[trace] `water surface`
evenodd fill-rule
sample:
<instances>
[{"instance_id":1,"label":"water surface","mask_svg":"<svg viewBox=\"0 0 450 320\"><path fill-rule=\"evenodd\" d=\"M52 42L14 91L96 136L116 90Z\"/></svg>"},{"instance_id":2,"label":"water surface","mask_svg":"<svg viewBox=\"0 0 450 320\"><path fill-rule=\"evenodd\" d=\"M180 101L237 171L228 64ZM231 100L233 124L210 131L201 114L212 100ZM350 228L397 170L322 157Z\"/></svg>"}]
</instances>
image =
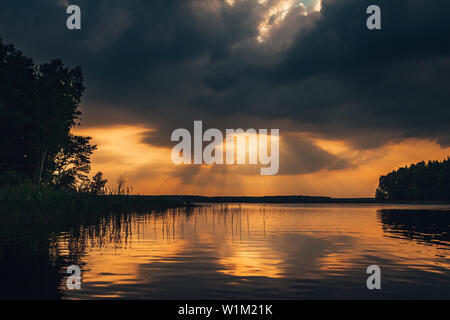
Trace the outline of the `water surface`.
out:
<instances>
[{"instance_id":1,"label":"water surface","mask_svg":"<svg viewBox=\"0 0 450 320\"><path fill-rule=\"evenodd\" d=\"M87 240L84 257L83 290L67 293L67 298L121 297L126 298L225 298L395 298L450 298L449 212L433 211L441 207L418 206L403 206L389 207L353 205L282 205L238 204L234 205L210 205L197 208L191 212L177 211L160 215L132 217L120 230L113 230L114 225L106 226L103 242L95 236ZM382 272L382 289L376 292L367 290L367 265L378 264ZM67 244L66 235L61 234L59 244L63 249Z\"/></svg>"},{"instance_id":2,"label":"water surface","mask_svg":"<svg viewBox=\"0 0 450 320\"><path fill-rule=\"evenodd\" d=\"M94 224L72 227L67 230L52 232L49 240L47 262L33 261L34 266L44 263L43 269L54 267L61 276L56 279L58 296L48 294L50 298L82 299L101 298L154 299L330 299L372 299L450 298L450 210L449 206L402 205L390 206L368 205L340 205L217 204L205 205L189 210L184 209L170 210L164 213L124 215L115 219L101 219ZM82 290L67 290L65 270L69 264L79 264L82 270ZM366 286L367 267L374 264L381 268L381 290L368 290ZM35 282L42 286L42 280Z\"/></svg>"}]
</instances>

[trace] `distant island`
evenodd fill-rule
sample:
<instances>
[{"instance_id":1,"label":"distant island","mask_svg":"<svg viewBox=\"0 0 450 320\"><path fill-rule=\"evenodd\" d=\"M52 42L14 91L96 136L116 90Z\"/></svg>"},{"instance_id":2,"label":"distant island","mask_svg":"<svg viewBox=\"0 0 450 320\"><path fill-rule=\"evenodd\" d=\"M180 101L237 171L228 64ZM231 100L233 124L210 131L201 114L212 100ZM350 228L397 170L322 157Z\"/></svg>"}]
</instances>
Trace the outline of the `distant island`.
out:
<instances>
[{"instance_id":1,"label":"distant island","mask_svg":"<svg viewBox=\"0 0 450 320\"><path fill-rule=\"evenodd\" d=\"M172 202L195 203L287 203L285 204L292 203L375 203L375 198L336 198L320 196L306 196L300 195L278 196L210 196L212 197L195 195L164 195L162 196L152 196L156 199L161 199Z\"/></svg>"},{"instance_id":2,"label":"distant island","mask_svg":"<svg viewBox=\"0 0 450 320\"><path fill-rule=\"evenodd\" d=\"M421 162L400 168L380 177L379 181L379 185L376 191L375 198L380 201L450 201L450 157L442 161L435 161Z\"/></svg>"}]
</instances>

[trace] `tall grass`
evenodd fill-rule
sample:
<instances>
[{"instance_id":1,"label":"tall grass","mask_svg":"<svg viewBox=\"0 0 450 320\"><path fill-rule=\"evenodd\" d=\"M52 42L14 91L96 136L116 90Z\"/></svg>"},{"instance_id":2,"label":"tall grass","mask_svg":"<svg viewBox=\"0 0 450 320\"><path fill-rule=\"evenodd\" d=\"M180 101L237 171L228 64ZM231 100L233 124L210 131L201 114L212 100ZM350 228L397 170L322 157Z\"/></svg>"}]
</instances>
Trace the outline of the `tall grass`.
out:
<instances>
[{"instance_id":1,"label":"tall grass","mask_svg":"<svg viewBox=\"0 0 450 320\"><path fill-rule=\"evenodd\" d=\"M147 196L141 196L118 194L97 195L84 192L68 191L59 190L49 186L40 186L29 183L25 183L14 186L6 186L0 187L0 214L18 214L46 216L98 214L103 214L113 212L139 212L178 207L183 207L182 203L161 199L157 197Z\"/></svg>"}]
</instances>

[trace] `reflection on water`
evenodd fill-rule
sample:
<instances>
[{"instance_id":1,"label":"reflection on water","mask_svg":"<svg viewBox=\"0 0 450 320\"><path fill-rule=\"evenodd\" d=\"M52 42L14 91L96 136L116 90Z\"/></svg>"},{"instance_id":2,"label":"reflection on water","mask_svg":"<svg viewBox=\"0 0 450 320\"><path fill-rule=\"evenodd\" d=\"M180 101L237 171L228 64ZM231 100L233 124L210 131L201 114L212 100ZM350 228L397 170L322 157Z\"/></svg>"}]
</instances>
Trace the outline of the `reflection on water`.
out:
<instances>
[{"instance_id":1,"label":"reflection on water","mask_svg":"<svg viewBox=\"0 0 450 320\"><path fill-rule=\"evenodd\" d=\"M34 270L27 269L27 291L30 285L45 298L69 298L191 299L202 298L243 299L282 298L296 299L313 298L450 298L449 224L450 220L450 207L350 205L321 205L218 204L201 206L190 210L178 209L162 213L121 215L67 228L39 232L41 239L30 237L28 242L14 233L0 238L0 274L9 273L8 280L2 274L1 280L9 285L0 289L0 294L6 298L11 291L20 294L20 287L25 281L12 280L19 260L27 261ZM82 290L65 290L65 270L69 264L78 264L82 269ZM366 267L372 264L380 265L382 275L382 290L370 292L366 286ZM33 247L31 242L47 248L39 255L16 252L20 243ZM42 280L43 273L48 280Z\"/></svg>"},{"instance_id":2,"label":"reflection on water","mask_svg":"<svg viewBox=\"0 0 450 320\"><path fill-rule=\"evenodd\" d=\"M393 237L406 238L416 241L423 244L430 244L437 245L448 250L450 245L450 211L444 210L428 209L424 210L410 209L384 209L379 211L384 230Z\"/></svg>"}]
</instances>

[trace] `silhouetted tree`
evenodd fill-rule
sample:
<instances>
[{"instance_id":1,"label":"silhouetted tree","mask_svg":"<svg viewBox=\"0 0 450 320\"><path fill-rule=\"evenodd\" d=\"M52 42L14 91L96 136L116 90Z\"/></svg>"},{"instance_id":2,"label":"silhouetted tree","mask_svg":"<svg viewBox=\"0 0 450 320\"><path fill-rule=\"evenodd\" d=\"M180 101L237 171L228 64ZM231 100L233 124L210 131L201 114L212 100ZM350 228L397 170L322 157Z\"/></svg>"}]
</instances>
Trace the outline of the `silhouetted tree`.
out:
<instances>
[{"instance_id":1,"label":"silhouetted tree","mask_svg":"<svg viewBox=\"0 0 450 320\"><path fill-rule=\"evenodd\" d=\"M39 66L37 74L38 99L39 111L36 113L32 128L34 133L33 140L34 151L37 158L37 167L34 172L34 181L41 183L43 176L48 179L52 173L52 163L55 155L61 151L61 147L73 144L74 138L69 134L71 129L76 124L81 113L78 108L84 88L82 84L83 78L79 67L72 70L65 68L60 60L55 60L49 63ZM85 141L78 139L76 142L86 145Z\"/></svg>"},{"instance_id":2,"label":"silhouetted tree","mask_svg":"<svg viewBox=\"0 0 450 320\"><path fill-rule=\"evenodd\" d=\"M78 185L83 189L83 186L89 186L89 180L87 175L90 171L90 156L97 147L94 145L90 145L91 137L77 136L69 133L69 139L55 156L54 162L55 164L55 170L53 176L53 184L59 188L67 190L75 190Z\"/></svg>"},{"instance_id":3,"label":"silhouetted tree","mask_svg":"<svg viewBox=\"0 0 450 320\"><path fill-rule=\"evenodd\" d=\"M94 194L98 195L102 195L105 194L105 188L107 181L107 179L103 179L103 173L100 171L93 176L91 183L90 181L90 184L89 191Z\"/></svg>"},{"instance_id":4,"label":"silhouetted tree","mask_svg":"<svg viewBox=\"0 0 450 320\"><path fill-rule=\"evenodd\" d=\"M445 201L450 200L450 157L441 162L437 161L421 162L395 170L388 174L380 177L379 184L375 196L377 200L409 201L413 200L432 201Z\"/></svg>"},{"instance_id":5,"label":"silhouetted tree","mask_svg":"<svg viewBox=\"0 0 450 320\"><path fill-rule=\"evenodd\" d=\"M71 129L77 124L81 114L78 109L84 89L82 72L80 66L72 69L65 67L59 59L37 66L32 59L26 57L11 45L4 45L0 39L0 182L5 183L27 179L40 184L49 184L54 183L63 188L72 188L83 179L89 168L89 156L96 147L89 144L90 137L78 137L70 134Z\"/></svg>"},{"instance_id":6,"label":"silhouetted tree","mask_svg":"<svg viewBox=\"0 0 450 320\"><path fill-rule=\"evenodd\" d=\"M36 80L36 69L33 60L24 56L11 45L3 45L0 39L0 143L1 147L0 152L0 174L3 174L3 182L7 181L6 176L10 177L19 175L31 177L32 167L30 163L29 141L31 137L30 126L32 119L33 110L36 106L35 99L37 95Z\"/></svg>"},{"instance_id":7,"label":"silhouetted tree","mask_svg":"<svg viewBox=\"0 0 450 320\"><path fill-rule=\"evenodd\" d=\"M119 176L117 179L117 185L116 194L119 195L125 195L126 193L126 188L127 190L126 183L127 181L126 174L124 173L120 175Z\"/></svg>"}]
</instances>

